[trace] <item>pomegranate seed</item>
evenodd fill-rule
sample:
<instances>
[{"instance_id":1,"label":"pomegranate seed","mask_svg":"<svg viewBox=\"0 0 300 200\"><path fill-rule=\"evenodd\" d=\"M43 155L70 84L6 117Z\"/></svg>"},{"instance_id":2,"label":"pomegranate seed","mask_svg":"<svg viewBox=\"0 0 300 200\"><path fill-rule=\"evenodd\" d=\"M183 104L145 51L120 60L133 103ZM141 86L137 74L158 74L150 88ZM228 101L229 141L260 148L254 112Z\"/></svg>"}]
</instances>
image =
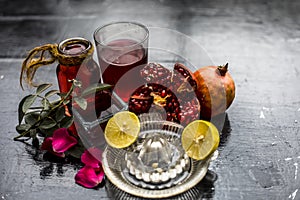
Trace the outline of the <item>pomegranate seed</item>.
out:
<instances>
[{"instance_id":1,"label":"pomegranate seed","mask_svg":"<svg viewBox=\"0 0 300 200\"><path fill-rule=\"evenodd\" d=\"M166 90L162 90L161 95L163 97L167 96L166 95Z\"/></svg>"}]
</instances>

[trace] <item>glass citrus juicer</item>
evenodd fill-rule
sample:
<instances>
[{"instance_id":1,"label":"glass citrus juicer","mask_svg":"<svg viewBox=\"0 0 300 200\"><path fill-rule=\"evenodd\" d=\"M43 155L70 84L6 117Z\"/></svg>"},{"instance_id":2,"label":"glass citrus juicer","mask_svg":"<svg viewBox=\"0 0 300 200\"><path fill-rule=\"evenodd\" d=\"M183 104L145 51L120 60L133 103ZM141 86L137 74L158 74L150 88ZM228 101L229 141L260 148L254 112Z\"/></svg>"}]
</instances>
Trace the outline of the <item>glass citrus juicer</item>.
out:
<instances>
[{"instance_id":1,"label":"glass citrus juicer","mask_svg":"<svg viewBox=\"0 0 300 200\"><path fill-rule=\"evenodd\" d=\"M160 123L163 121L158 114L145 114L140 117L141 121L142 130L137 141L127 149L124 157L125 161L123 165L123 173L126 179L132 183L140 186L144 188L157 189L161 189L173 186L179 182L189 174L187 172L190 168L190 160L181 146L180 135L178 134L181 130L183 128L179 125L168 122ZM153 119L159 120L157 122Z\"/></svg>"},{"instance_id":2,"label":"glass citrus juicer","mask_svg":"<svg viewBox=\"0 0 300 200\"><path fill-rule=\"evenodd\" d=\"M198 161L190 158L184 150L181 143L181 137L184 127L175 123L163 120L159 113L148 113L139 115L140 125L140 131L137 139L133 144L126 148L120 149L108 145L103 154L103 158L102 162L105 173L110 182L120 189L130 194L141 197L148 198L164 198L180 194L193 187L202 180L206 173L211 160L217 158L217 151L203 160Z\"/></svg>"}]
</instances>

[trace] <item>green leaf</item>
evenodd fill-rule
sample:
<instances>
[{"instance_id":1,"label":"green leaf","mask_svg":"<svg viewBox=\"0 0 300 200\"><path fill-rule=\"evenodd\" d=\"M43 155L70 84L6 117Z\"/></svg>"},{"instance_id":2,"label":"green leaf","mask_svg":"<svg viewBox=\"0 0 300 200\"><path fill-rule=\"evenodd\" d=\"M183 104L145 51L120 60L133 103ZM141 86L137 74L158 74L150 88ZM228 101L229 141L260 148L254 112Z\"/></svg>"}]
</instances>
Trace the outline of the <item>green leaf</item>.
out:
<instances>
[{"instance_id":1,"label":"green leaf","mask_svg":"<svg viewBox=\"0 0 300 200\"><path fill-rule=\"evenodd\" d=\"M44 136L49 137L51 137L52 136L54 131L58 129L59 128L57 125L49 129L45 129L39 128L39 132L41 132Z\"/></svg>"},{"instance_id":2,"label":"green leaf","mask_svg":"<svg viewBox=\"0 0 300 200\"><path fill-rule=\"evenodd\" d=\"M20 102L18 108L18 119L20 125L22 121L25 114L25 112L23 112L23 107L25 100L31 95L28 95L24 97Z\"/></svg>"},{"instance_id":3,"label":"green leaf","mask_svg":"<svg viewBox=\"0 0 300 200\"><path fill-rule=\"evenodd\" d=\"M26 123L31 125L31 126L35 124L39 119L39 115L40 117L39 113L35 112L29 112L31 113L27 113L25 116L25 121Z\"/></svg>"},{"instance_id":4,"label":"green leaf","mask_svg":"<svg viewBox=\"0 0 300 200\"><path fill-rule=\"evenodd\" d=\"M36 138L37 133L36 129L31 129L30 132L30 137L32 138Z\"/></svg>"},{"instance_id":5,"label":"green leaf","mask_svg":"<svg viewBox=\"0 0 300 200\"><path fill-rule=\"evenodd\" d=\"M59 91L57 90L51 90L45 94L45 98L48 98L56 94L59 94Z\"/></svg>"},{"instance_id":6,"label":"green leaf","mask_svg":"<svg viewBox=\"0 0 300 200\"><path fill-rule=\"evenodd\" d=\"M51 118L46 118L40 123L39 128L44 129L49 129L57 125L57 122Z\"/></svg>"},{"instance_id":7,"label":"green leaf","mask_svg":"<svg viewBox=\"0 0 300 200\"><path fill-rule=\"evenodd\" d=\"M40 119L42 119L49 115L49 113L52 111L47 110L43 110L40 114Z\"/></svg>"},{"instance_id":8,"label":"green leaf","mask_svg":"<svg viewBox=\"0 0 300 200\"><path fill-rule=\"evenodd\" d=\"M53 107L61 103L61 100L55 100L57 101L53 101L49 104L51 104L51 107Z\"/></svg>"},{"instance_id":9,"label":"green leaf","mask_svg":"<svg viewBox=\"0 0 300 200\"><path fill-rule=\"evenodd\" d=\"M85 99L81 97L74 97L75 102L78 104L81 109L86 110L87 106L87 102L86 99Z\"/></svg>"},{"instance_id":10,"label":"green leaf","mask_svg":"<svg viewBox=\"0 0 300 200\"><path fill-rule=\"evenodd\" d=\"M106 84L101 84L97 83L95 84L94 84L90 86L83 91L81 95L81 97L83 97L90 94L94 94L99 91L106 90L112 88L112 85Z\"/></svg>"},{"instance_id":11,"label":"green leaf","mask_svg":"<svg viewBox=\"0 0 300 200\"><path fill-rule=\"evenodd\" d=\"M67 151L66 153L69 155L70 155L76 158L81 158L81 156L83 153L85 149L84 148L84 147L76 145L77 146L75 146Z\"/></svg>"},{"instance_id":12,"label":"green leaf","mask_svg":"<svg viewBox=\"0 0 300 200\"><path fill-rule=\"evenodd\" d=\"M22 112L25 113L26 113L26 112L31 106L33 104L37 97L36 95L30 95L26 96L23 104L22 105Z\"/></svg>"},{"instance_id":13,"label":"green leaf","mask_svg":"<svg viewBox=\"0 0 300 200\"><path fill-rule=\"evenodd\" d=\"M46 98L42 99L42 103L44 111L45 110L49 110L50 106L50 101L49 103L48 99L44 99Z\"/></svg>"},{"instance_id":14,"label":"green leaf","mask_svg":"<svg viewBox=\"0 0 300 200\"><path fill-rule=\"evenodd\" d=\"M61 106L63 107L59 107L56 112L55 114L55 118L57 122L60 122L65 116L65 107Z\"/></svg>"},{"instance_id":15,"label":"green leaf","mask_svg":"<svg viewBox=\"0 0 300 200\"><path fill-rule=\"evenodd\" d=\"M16 131L21 134L22 133L29 130L31 127L31 125L29 124L20 124L16 126Z\"/></svg>"},{"instance_id":16,"label":"green leaf","mask_svg":"<svg viewBox=\"0 0 300 200\"><path fill-rule=\"evenodd\" d=\"M52 86L52 84L42 84L38 86L36 92L37 95L41 94L42 92L48 89L48 88Z\"/></svg>"},{"instance_id":17,"label":"green leaf","mask_svg":"<svg viewBox=\"0 0 300 200\"><path fill-rule=\"evenodd\" d=\"M67 117L64 117L61 121L59 126L61 127L59 128L64 128L62 127L66 128L70 127L72 124L74 119L73 116L69 117L65 116Z\"/></svg>"}]
</instances>

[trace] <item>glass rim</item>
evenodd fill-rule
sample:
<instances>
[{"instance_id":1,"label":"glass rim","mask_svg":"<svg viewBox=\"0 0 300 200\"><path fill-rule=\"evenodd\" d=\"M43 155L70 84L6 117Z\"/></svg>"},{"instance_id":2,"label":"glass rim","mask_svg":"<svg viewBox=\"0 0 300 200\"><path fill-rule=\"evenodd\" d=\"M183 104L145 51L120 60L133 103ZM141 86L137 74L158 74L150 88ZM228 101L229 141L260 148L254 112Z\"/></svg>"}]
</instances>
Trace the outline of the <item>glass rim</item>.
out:
<instances>
[{"instance_id":1,"label":"glass rim","mask_svg":"<svg viewBox=\"0 0 300 200\"><path fill-rule=\"evenodd\" d=\"M149 32L148 28L144 25L140 23L136 22L128 21L118 21L116 22L112 22L99 27L95 30L93 35L96 46L99 45L103 47L114 49L133 48L131 47L139 46L140 44L145 42L149 37ZM100 30L104 28L115 24L132 24L142 28L144 31L145 29L145 37L140 41L135 44L125 46L121 47L117 47L109 46L100 41L97 40L96 35Z\"/></svg>"}]
</instances>

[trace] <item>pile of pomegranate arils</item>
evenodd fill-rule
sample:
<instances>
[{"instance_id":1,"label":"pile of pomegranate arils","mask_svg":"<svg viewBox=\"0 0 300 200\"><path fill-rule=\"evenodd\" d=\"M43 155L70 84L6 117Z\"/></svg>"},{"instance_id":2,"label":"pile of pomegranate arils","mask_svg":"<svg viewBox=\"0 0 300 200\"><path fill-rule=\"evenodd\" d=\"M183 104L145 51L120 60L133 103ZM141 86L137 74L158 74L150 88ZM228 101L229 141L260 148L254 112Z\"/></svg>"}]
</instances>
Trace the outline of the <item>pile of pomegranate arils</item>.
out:
<instances>
[{"instance_id":1,"label":"pile of pomegranate arils","mask_svg":"<svg viewBox=\"0 0 300 200\"><path fill-rule=\"evenodd\" d=\"M161 114L164 119L184 125L184 126L193 121L201 118L204 119L210 119L215 116L225 112L226 110L231 104L235 96L235 84L229 73L227 72L228 64L221 66L209 66L200 68L194 73L190 71L187 67L180 63L175 63L172 71L158 63L148 63L140 72L141 76L145 79L146 84L136 89L131 96L128 105L130 111L138 115L142 113L157 112Z\"/></svg>"}]
</instances>

